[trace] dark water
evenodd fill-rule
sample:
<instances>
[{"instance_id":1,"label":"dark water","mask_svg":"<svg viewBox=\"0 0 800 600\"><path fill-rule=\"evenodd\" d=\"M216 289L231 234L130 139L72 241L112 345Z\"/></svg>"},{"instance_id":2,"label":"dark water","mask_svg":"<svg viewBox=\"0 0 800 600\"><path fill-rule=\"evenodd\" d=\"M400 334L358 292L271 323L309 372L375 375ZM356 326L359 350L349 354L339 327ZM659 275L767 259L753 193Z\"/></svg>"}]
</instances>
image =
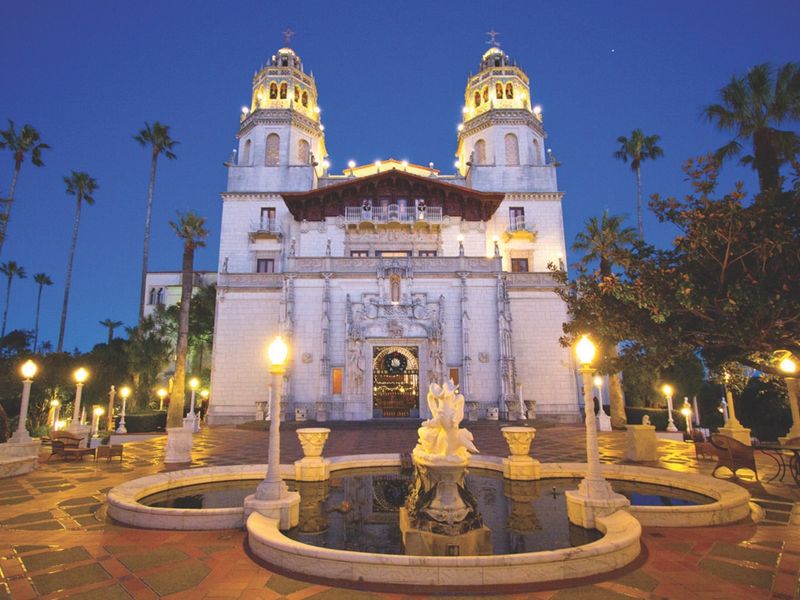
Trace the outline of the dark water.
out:
<instances>
[{"instance_id":1,"label":"dark water","mask_svg":"<svg viewBox=\"0 0 800 600\"><path fill-rule=\"evenodd\" d=\"M392 554L402 554L398 509L404 505L412 477L396 468L338 471L326 482L287 482L289 488L301 492L300 525L286 533L290 538L312 545L346 550ZM600 532L571 525L568 521L564 491L577 488L580 480L559 478L534 481L507 481L497 472L472 470L467 477L467 487L475 497L485 524L492 532L492 545L494 554L507 554L563 548L585 544L601 538ZM144 505L169 508L218 508L242 506L246 496L253 493L260 480L243 480L194 485L154 494L139 501ZM630 499L633 505L681 506L714 502L711 498L683 490L663 486L612 480L612 488Z\"/></svg>"}]
</instances>

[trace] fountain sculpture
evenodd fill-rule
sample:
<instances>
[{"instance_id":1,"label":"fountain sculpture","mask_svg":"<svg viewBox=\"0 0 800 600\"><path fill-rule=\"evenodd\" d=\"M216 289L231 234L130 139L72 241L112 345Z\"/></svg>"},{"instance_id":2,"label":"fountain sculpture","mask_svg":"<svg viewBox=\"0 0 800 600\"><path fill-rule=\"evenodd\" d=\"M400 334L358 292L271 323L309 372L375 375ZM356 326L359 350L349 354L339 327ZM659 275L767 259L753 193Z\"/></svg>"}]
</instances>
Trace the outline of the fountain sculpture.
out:
<instances>
[{"instance_id":1,"label":"fountain sculpture","mask_svg":"<svg viewBox=\"0 0 800 600\"><path fill-rule=\"evenodd\" d=\"M491 532L484 524L473 497L464 484L470 453L478 453L471 432L458 426L464 417L464 398L451 380L442 386L431 384L427 396L428 405L432 416L418 430L419 440L412 454L415 471L414 480L405 507L400 510L400 527L406 554L436 556L491 554Z\"/></svg>"}]
</instances>

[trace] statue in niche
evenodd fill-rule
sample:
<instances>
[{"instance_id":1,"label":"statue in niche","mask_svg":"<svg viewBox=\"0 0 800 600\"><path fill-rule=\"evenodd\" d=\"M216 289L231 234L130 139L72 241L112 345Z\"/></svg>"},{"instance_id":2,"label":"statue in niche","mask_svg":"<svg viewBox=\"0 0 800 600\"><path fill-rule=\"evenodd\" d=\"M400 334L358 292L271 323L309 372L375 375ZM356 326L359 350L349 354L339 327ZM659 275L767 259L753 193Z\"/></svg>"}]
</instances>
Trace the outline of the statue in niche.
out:
<instances>
[{"instance_id":1,"label":"statue in niche","mask_svg":"<svg viewBox=\"0 0 800 600\"><path fill-rule=\"evenodd\" d=\"M391 302L396 304L400 302L401 298L400 289L400 277L397 275L392 275L390 278L390 294Z\"/></svg>"},{"instance_id":2,"label":"statue in niche","mask_svg":"<svg viewBox=\"0 0 800 600\"><path fill-rule=\"evenodd\" d=\"M360 390L363 384L365 368L365 361L363 349L363 342L357 339L352 344L350 348L349 360L350 366L350 372L352 375L352 379L353 385L356 390Z\"/></svg>"},{"instance_id":3,"label":"statue in niche","mask_svg":"<svg viewBox=\"0 0 800 600\"><path fill-rule=\"evenodd\" d=\"M429 362L430 366L429 373L429 381L437 384L441 382L441 376L443 368L443 356L441 339L437 334L429 339Z\"/></svg>"}]
</instances>

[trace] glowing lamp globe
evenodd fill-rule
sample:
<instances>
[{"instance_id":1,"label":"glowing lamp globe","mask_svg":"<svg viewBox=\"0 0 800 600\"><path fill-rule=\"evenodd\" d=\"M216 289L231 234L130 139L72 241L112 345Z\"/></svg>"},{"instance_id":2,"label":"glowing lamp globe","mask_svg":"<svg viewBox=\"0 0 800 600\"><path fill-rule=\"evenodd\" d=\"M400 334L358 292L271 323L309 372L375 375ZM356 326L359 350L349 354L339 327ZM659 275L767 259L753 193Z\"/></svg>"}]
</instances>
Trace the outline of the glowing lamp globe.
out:
<instances>
[{"instance_id":1,"label":"glowing lamp globe","mask_svg":"<svg viewBox=\"0 0 800 600\"><path fill-rule=\"evenodd\" d=\"M349 161L348 162L348 167L351 169L353 169L356 165L355 161L351 160Z\"/></svg>"},{"instance_id":2,"label":"glowing lamp globe","mask_svg":"<svg viewBox=\"0 0 800 600\"><path fill-rule=\"evenodd\" d=\"M164 388L160 388L157 392L158 397L163 400L167 395L168 393L166 389Z\"/></svg>"},{"instance_id":3,"label":"glowing lamp globe","mask_svg":"<svg viewBox=\"0 0 800 600\"><path fill-rule=\"evenodd\" d=\"M576 355L580 364L586 366L591 365L596 353L596 347L592 341L590 340L588 336L584 335L578 342L575 347Z\"/></svg>"},{"instance_id":4,"label":"glowing lamp globe","mask_svg":"<svg viewBox=\"0 0 800 600\"><path fill-rule=\"evenodd\" d=\"M75 380L78 384L82 384L88 379L89 373L85 368L81 367L74 372L73 376Z\"/></svg>"},{"instance_id":5,"label":"glowing lamp globe","mask_svg":"<svg viewBox=\"0 0 800 600\"><path fill-rule=\"evenodd\" d=\"M786 357L779 363L779 367L782 371L788 375L794 375L797 371L797 364L792 358Z\"/></svg>"},{"instance_id":6,"label":"glowing lamp globe","mask_svg":"<svg viewBox=\"0 0 800 600\"><path fill-rule=\"evenodd\" d=\"M680 410L681 414L688 419L692 412L691 408L688 406L683 406Z\"/></svg>"},{"instance_id":7,"label":"glowing lamp globe","mask_svg":"<svg viewBox=\"0 0 800 600\"><path fill-rule=\"evenodd\" d=\"M93 413L96 416L101 416L105 411L102 407L98 406L94 408Z\"/></svg>"},{"instance_id":8,"label":"glowing lamp globe","mask_svg":"<svg viewBox=\"0 0 800 600\"><path fill-rule=\"evenodd\" d=\"M120 389L120 395L123 399L127 399L130 395L131 391L130 387L126 386L125 386Z\"/></svg>"},{"instance_id":9,"label":"glowing lamp globe","mask_svg":"<svg viewBox=\"0 0 800 600\"><path fill-rule=\"evenodd\" d=\"M288 354L288 347L282 337L278 336L269 346L268 350L268 354L271 365L275 367L281 367L285 364Z\"/></svg>"},{"instance_id":10,"label":"glowing lamp globe","mask_svg":"<svg viewBox=\"0 0 800 600\"><path fill-rule=\"evenodd\" d=\"M54 408L59 406L60 404L61 403L57 400L52 400L50 404L50 406Z\"/></svg>"},{"instance_id":11,"label":"glowing lamp globe","mask_svg":"<svg viewBox=\"0 0 800 600\"><path fill-rule=\"evenodd\" d=\"M601 376L597 375L593 378L593 382L594 386L599 388L602 387L603 383L603 379Z\"/></svg>"},{"instance_id":12,"label":"glowing lamp globe","mask_svg":"<svg viewBox=\"0 0 800 600\"><path fill-rule=\"evenodd\" d=\"M194 377L189 380L189 385L192 390L196 390L199 386L200 383L198 378Z\"/></svg>"},{"instance_id":13,"label":"glowing lamp globe","mask_svg":"<svg viewBox=\"0 0 800 600\"><path fill-rule=\"evenodd\" d=\"M209 391L206 389L205 389L200 392L201 398L202 396L205 400L206 399L209 397Z\"/></svg>"},{"instance_id":14,"label":"glowing lamp globe","mask_svg":"<svg viewBox=\"0 0 800 600\"><path fill-rule=\"evenodd\" d=\"M38 366L33 361L29 359L22 365L20 370L22 375L25 380L31 380L36 374L38 370Z\"/></svg>"},{"instance_id":15,"label":"glowing lamp globe","mask_svg":"<svg viewBox=\"0 0 800 600\"><path fill-rule=\"evenodd\" d=\"M665 396L672 396L673 394L673 390L672 386L668 384L664 384L662 387L662 391Z\"/></svg>"}]
</instances>

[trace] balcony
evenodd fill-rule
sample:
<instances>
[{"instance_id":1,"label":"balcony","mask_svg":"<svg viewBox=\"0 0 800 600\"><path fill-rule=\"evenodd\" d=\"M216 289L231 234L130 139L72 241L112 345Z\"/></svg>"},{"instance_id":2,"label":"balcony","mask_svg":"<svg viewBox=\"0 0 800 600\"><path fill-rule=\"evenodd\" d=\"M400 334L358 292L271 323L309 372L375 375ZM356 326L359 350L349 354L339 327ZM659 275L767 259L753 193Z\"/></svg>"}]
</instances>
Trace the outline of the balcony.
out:
<instances>
[{"instance_id":1,"label":"balcony","mask_svg":"<svg viewBox=\"0 0 800 600\"><path fill-rule=\"evenodd\" d=\"M251 240L260 239L280 239L282 234L276 219L262 219L260 220L251 221L249 231L249 236Z\"/></svg>"},{"instance_id":2,"label":"balcony","mask_svg":"<svg viewBox=\"0 0 800 600\"><path fill-rule=\"evenodd\" d=\"M505 240L508 241L512 239L520 239L532 242L536 240L536 233L532 221L526 221L525 215L516 215L518 216L511 217L507 228L505 232Z\"/></svg>"},{"instance_id":3,"label":"balcony","mask_svg":"<svg viewBox=\"0 0 800 600\"><path fill-rule=\"evenodd\" d=\"M442 207L427 207L423 208L394 204L383 206L372 206L369 211L361 207L345 207L344 221L346 225L353 225L370 224L374 226L392 224L402 224L413 226L417 224L440 225L443 220Z\"/></svg>"}]
</instances>

